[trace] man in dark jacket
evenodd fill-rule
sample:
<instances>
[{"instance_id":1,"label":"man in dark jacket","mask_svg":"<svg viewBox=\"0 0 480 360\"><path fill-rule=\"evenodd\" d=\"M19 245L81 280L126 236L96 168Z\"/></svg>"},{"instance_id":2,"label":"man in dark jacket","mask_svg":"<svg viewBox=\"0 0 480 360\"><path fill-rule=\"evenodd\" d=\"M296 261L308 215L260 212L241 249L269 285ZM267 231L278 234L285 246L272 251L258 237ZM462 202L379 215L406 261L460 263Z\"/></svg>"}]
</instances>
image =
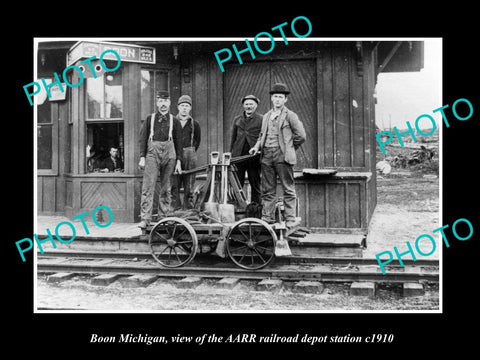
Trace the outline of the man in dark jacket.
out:
<instances>
[{"instance_id":1,"label":"man in dark jacket","mask_svg":"<svg viewBox=\"0 0 480 360\"><path fill-rule=\"evenodd\" d=\"M244 110L242 114L235 117L232 126L232 133L230 145L230 151L233 157L247 155L249 151L257 142L261 129L263 116L255 111L259 103L259 99L253 95L247 95L242 99L242 103ZM248 179L251 189L251 201L260 204L261 200L260 195L260 165L259 158L254 158L236 164L238 170L237 174L242 187L244 184L246 172L248 175Z\"/></svg>"}]
</instances>

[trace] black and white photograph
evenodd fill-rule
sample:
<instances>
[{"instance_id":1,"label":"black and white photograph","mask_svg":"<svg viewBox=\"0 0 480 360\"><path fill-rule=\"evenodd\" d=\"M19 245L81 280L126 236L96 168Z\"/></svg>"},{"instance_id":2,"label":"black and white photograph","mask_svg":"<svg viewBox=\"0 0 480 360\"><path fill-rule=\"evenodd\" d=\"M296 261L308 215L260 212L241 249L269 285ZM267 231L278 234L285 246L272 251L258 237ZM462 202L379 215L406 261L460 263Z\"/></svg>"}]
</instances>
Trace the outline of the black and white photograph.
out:
<instances>
[{"instance_id":1,"label":"black and white photograph","mask_svg":"<svg viewBox=\"0 0 480 360\"><path fill-rule=\"evenodd\" d=\"M37 135L36 202L37 215L36 290L36 311L175 312L329 312L368 311L433 312L441 310L440 254L442 250L440 229L440 139L442 96L442 41L438 38L311 39L307 37L271 38L265 35L249 39L78 39L36 39L37 80L28 88L36 102ZM469 116L468 100L455 104L460 118ZM62 73L63 81L50 76Z\"/></svg>"}]
</instances>

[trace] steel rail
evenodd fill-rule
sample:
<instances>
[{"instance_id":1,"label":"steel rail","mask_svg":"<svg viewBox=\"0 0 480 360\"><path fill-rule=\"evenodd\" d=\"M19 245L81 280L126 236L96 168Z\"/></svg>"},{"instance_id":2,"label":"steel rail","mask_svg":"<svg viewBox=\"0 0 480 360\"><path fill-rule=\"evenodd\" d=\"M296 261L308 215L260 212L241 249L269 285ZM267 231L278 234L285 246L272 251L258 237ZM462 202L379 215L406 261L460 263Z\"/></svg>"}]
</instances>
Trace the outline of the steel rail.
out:
<instances>
[{"instance_id":1,"label":"steel rail","mask_svg":"<svg viewBox=\"0 0 480 360\"><path fill-rule=\"evenodd\" d=\"M68 250L60 250L45 251L42 255L39 251L36 255L40 258L47 257L60 257L83 258L102 258L109 259L113 258L122 259L134 259L149 260L153 258L150 252L116 251L90 251ZM295 255L288 257L277 257L273 260L275 264L316 264L353 265L378 265L378 261L374 258L349 257L301 256ZM415 261L412 259L402 259L405 266L424 266L439 267L439 259L418 259ZM216 263L222 259L207 252L196 254L193 263L199 262L204 263ZM400 266L399 260L394 259L385 267Z\"/></svg>"},{"instance_id":2,"label":"steel rail","mask_svg":"<svg viewBox=\"0 0 480 360\"><path fill-rule=\"evenodd\" d=\"M333 268L328 265L323 265L272 266L254 271L242 269L234 266L230 267L225 264L216 267L200 266L185 266L178 268L163 268L153 262L149 263L138 263L130 264L124 260L110 259L89 259L91 260L68 258L41 258L37 263L37 271L42 273L51 272L85 273L89 274L106 273L113 273L123 275L146 274L156 275L160 277L187 277L192 276L206 278L219 278L232 277L244 279L258 280L271 278L294 281L309 280L336 282L368 281L377 282L403 282L416 281L439 282L439 276L438 271L432 271L430 267L412 266L405 268L392 268L383 275L378 267L367 265L346 266L341 268ZM120 264L114 262L117 261L124 261Z\"/></svg>"}]
</instances>

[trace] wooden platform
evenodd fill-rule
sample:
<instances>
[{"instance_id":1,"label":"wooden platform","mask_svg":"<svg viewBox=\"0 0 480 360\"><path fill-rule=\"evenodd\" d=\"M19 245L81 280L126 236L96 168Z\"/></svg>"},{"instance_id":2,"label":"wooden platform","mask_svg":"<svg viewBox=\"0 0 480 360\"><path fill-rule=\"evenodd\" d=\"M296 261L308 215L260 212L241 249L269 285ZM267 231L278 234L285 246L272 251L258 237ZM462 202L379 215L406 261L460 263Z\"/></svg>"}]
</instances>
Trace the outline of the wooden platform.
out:
<instances>
[{"instance_id":1,"label":"wooden platform","mask_svg":"<svg viewBox=\"0 0 480 360\"><path fill-rule=\"evenodd\" d=\"M53 216L37 216L37 222L36 233L39 239L46 238L48 234L46 230L48 228L55 239L55 229L62 222L69 222L74 225L76 232L75 239L69 243L65 243L55 240L57 248L67 250L123 251L150 252L148 245L148 235L142 235L142 231L136 224L115 222L104 228L99 227L92 221L85 221L90 234L87 234L80 220L72 220L65 217ZM293 256L309 256L354 257L362 257L362 250L365 245L365 235L359 234L329 234L305 233L300 237L289 236L289 242ZM58 235L68 241L72 236L72 229L67 225L62 225L58 227ZM219 224L201 224L200 227L204 230L219 228ZM46 250L52 250L53 248L50 241L42 243L42 247Z\"/></svg>"}]
</instances>

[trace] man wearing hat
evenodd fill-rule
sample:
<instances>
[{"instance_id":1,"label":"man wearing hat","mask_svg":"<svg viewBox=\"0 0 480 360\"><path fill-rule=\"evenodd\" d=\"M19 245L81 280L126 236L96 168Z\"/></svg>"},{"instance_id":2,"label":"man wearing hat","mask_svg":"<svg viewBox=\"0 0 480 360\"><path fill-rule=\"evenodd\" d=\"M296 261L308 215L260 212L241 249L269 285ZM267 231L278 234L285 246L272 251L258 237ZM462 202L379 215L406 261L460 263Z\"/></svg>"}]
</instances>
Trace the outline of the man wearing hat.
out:
<instances>
[{"instance_id":1,"label":"man wearing hat","mask_svg":"<svg viewBox=\"0 0 480 360\"><path fill-rule=\"evenodd\" d=\"M140 131L140 156L139 167L144 170L141 198L141 221L138 227L145 228L150 222L152 217L153 201L158 175L160 172L160 189L158 205L158 212L160 217L165 217L170 210L171 198L171 186L170 177L174 171L181 172L181 150L179 146L179 134L180 122L169 113L170 105L170 94L166 91L158 91L156 94L156 103L158 111L148 116Z\"/></svg>"},{"instance_id":2,"label":"man wearing hat","mask_svg":"<svg viewBox=\"0 0 480 360\"><path fill-rule=\"evenodd\" d=\"M178 109L178 113L176 117L180 124L179 135L179 146L182 152L181 165L181 170L189 170L197 167L197 156L196 152L200 144L201 138L201 131L199 123L190 116L190 112L192 108L192 101L189 95L182 95L179 99L177 105ZM195 181L195 174L181 175L183 174L175 172L172 178L172 206L175 211L182 207L179 191L182 185L184 189L183 206L184 209L192 209L194 206L194 200L193 196Z\"/></svg>"},{"instance_id":3,"label":"man wearing hat","mask_svg":"<svg viewBox=\"0 0 480 360\"><path fill-rule=\"evenodd\" d=\"M259 99L253 95L248 95L241 99L244 110L242 114L234 118L232 126L230 147L230 151L233 157L247 155L250 149L255 145L260 133L262 122L262 115L257 113L256 110L259 103ZM242 187L243 187L245 179L245 173L247 173L251 189L251 201L260 204L261 200L260 195L261 191L260 186L260 163L257 157L236 164L238 178Z\"/></svg>"},{"instance_id":4,"label":"man wearing hat","mask_svg":"<svg viewBox=\"0 0 480 360\"><path fill-rule=\"evenodd\" d=\"M290 93L286 85L282 83L275 83L270 92L273 107L263 116L261 132L257 142L250 150L251 155L261 151L262 199L262 219L270 223L275 223L275 204L277 175L283 190L283 200L285 208L285 216L286 226L290 228L299 225L300 221L296 216L296 195L293 168L297 161L295 151L306 139L305 129L297 114L286 107L287 97Z\"/></svg>"}]
</instances>

